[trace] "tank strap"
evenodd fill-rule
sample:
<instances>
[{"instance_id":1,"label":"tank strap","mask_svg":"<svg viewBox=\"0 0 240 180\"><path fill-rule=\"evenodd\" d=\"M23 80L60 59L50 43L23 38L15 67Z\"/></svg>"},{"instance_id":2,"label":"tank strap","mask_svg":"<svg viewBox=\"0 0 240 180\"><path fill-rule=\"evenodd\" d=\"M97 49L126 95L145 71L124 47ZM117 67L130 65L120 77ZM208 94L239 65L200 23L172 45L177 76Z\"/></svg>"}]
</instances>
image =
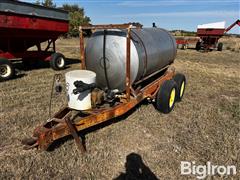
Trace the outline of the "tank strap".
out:
<instances>
[{"instance_id":1,"label":"tank strap","mask_svg":"<svg viewBox=\"0 0 240 180\"><path fill-rule=\"evenodd\" d=\"M107 30L104 30L103 37L103 56L104 68L104 72L107 85L107 88L110 89L110 85L107 72L106 57L106 38Z\"/></svg>"},{"instance_id":2,"label":"tank strap","mask_svg":"<svg viewBox=\"0 0 240 180\"><path fill-rule=\"evenodd\" d=\"M133 34L137 37L141 44L143 48L145 53L144 66L144 71L141 77L142 79L144 77L147 71L147 61L148 57L147 53L146 48L142 40L138 35L138 34L133 31L130 32L135 33Z\"/></svg>"}]
</instances>

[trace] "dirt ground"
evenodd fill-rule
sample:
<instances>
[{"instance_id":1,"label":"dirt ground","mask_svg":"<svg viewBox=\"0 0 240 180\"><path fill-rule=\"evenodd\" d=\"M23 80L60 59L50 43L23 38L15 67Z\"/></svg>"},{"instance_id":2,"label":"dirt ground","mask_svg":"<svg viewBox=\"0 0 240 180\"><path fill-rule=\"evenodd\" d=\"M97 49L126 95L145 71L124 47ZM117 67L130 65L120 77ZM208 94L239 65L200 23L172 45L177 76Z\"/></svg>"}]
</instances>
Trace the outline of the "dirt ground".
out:
<instances>
[{"instance_id":1,"label":"dirt ground","mask_svg":"<svg viewBox=\"0 0 240 180\"><path fill-rule=\"evenodd\" d=\"M194 179L196 176L180 176L180 161L194 161L198 164L204 165L208 160L217 165L236 165L238 172L240 167L240 56L239 51L234 51L229 47L220 52L215 51L207 53L198 52L192 49L184 50L178 50L178 54L174 65L178 71L185 74L187 78L187 86L183 101L177 104L170 114L161 114L154 109L153 105L144 102L125 117L120 119L116 119L117 122L85 134L87 151L85 155L80 154L72 138L59 142L53 151L41 152L35 149L27 151L22 149L21 140L25 137L30 136L34 128L48 119L49 100L53 75L57 72L49 68L40 68L28 70L18 70L18 76L13 80L0 83L0 95L1 99L0 110L0 179L10 179L14 178L21 179L47 179L51 178L60 179L158 179ZM80 67L76 60L79 56L78 39L62 39L57 42L58 51L64 53L67 58L72 59L66 70L59 72L62 74ZM65 93L54 97L52 113L57 111L66 104ZM240 171L236 176L230 177L234 179L240 179ZM212 179L228 178L217 175ZM239 43L240 39L233 39L233 43ZM142 174L138 173L141 168ZM230 42L231 38L225 41Z\"/></svg>"}]
</instances>

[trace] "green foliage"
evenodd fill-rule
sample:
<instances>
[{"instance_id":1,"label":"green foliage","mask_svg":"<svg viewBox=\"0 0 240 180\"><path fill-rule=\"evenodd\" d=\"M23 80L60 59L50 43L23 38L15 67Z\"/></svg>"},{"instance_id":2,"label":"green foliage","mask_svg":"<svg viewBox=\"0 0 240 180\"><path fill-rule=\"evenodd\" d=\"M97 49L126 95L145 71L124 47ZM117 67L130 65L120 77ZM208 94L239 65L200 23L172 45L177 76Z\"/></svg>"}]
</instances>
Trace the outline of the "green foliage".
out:
<instances>
[{"instance_id":1,"label":"green foliage","mask_svg":"<svg viewBox=\"0 0 240 180\"><path fill-rule=\"evenodd\" d=\"M76 37L79 36L79 31L78 29L80 25L84 25L89 24L91 20L90 19L87 15L86 17L85 14L84 9L80 7L76 4L72 5L67 4L63 4L62 8L60 8L69 12L69 29L68 36L72 37Z\"/></svg>"},{"instance_id":2,"label":"green foliage","mask_svg":"<svg viewBox=\"0 0 240 180\"><path fill-rule=\"evenodd\" d=\"M47 7L56 8L56 4L53 3L53 0L42 0L40 3L40 0L36 0L35 4L37 5L41 5Z\"/></svg>"},{"instance_id":3,"label":"green foliage","mask_svg":"<svg viewBox=\"0 0 240 180\"><path fill-rule=\"evenodd\" d=\"M53 3L53 0L44 0L42 3L42 5L46 7L50 7L55 8L56 6L57 5Z\"/></svg>"},{"instance_id":4,"label":"green foliage","mask_svg":"<svg viewBox=\"0 0 240 180\"><path fill-rule=\"evenodd\" d=\"M69 31L67 34L68 37L75 37L79 36L79 26L81 25L85 25L89 24L91 20L90 19L88 16L85 16L84 8L80 7L76 4L73 4L73 5L65 3L65 4L61 5L63 6L58 8L69 12ZM40 5L47 7L51 7L56 8L56 4L54 4L53 0L42 0L40 3L40 0L36 0L35 4Z\"/></svg>"},{"instance_id":5,"label":"green foliage","mask_svg":"<svg viewBox=\"0 0 240 180\"><path fill-rule=\"evenodd\" d=\"M41 5L40 0L36 0L35 4L37 5Z\"/></svg>"},{"instance_id":6,"label":"green foliage","mask_svg":"<svg viewBox=\"0 0 240 180\"><path fill-rule=\"evenodd\" d=\"M78 11L82 13L84 13L84 9L79 7L77 4L71 5L67 4L63 4L62 7L62 9L66 10L64 11L73 12Z\"/></svg>"},{"instance_id":7,"label":"green foliage","mask_svg":"<svg viewBox=\"0 0 240 180\"><path fill-rule=\"evenodd\" d=\"M176 36L196 36L196 32L192 31L178 30L171 30L173 31L169 31L171 32Z\"/></svg>"}]
</instances>

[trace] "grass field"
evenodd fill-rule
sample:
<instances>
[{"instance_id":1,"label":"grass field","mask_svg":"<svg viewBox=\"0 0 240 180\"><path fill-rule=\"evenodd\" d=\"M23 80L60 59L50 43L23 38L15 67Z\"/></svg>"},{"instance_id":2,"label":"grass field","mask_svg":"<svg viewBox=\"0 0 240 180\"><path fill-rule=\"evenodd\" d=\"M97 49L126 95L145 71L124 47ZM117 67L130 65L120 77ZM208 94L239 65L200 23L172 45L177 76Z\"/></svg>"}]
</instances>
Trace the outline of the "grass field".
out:
<instances>
[{"instance_id":1,"label":"grass field","mask_svg":"<svg viewBox=\"0 0 240 180\"><path fill-rule=\"evenodd\" d=\"M228 43L228 48L220 52L215 51L207 53L198 52L192 49L184 50L178 50L178 54L174 65L178 71L185 74L187 78L187 86L184 99L181 103L177 103L173 111L167 115L157 112L152 105L144 102L125 117L110 125L86 134L86 142L87 152L84 156L80 154L72 138L61 142L53 151L41 152L35 149L27 151L23 150L20 139L31 135L34 128L48 119L48 111L52 80L53 76L56 72L49 68L41 68L25 71L20 69L16 79L0 83L0 95L1 99L0 110L0 179L15 178L47 179L51 178L60 179L128 179L138 179L148 177L164 179L187 179L180 175L180 161L194 161L198 164L204 165L207 161L221 165L235 165L240 169L240 64L239 51L232 50L240 39L222 39ZM75 59L79 57L78 39L62 39L57 42L58 51L64 53L67 58ZM56 111L66 104L65 93L54 98L52 112ZM67 69L60 72L63 74L71 70L80 68L80 63L70 64ZM238 171L238 175L231 177L237 180L240 176ZM142 171L142 177L138 172L140 167ZM214 179L225 178L217 175ZM194 179L194 175L187 178Z\"/></svg>"}]
</instances>

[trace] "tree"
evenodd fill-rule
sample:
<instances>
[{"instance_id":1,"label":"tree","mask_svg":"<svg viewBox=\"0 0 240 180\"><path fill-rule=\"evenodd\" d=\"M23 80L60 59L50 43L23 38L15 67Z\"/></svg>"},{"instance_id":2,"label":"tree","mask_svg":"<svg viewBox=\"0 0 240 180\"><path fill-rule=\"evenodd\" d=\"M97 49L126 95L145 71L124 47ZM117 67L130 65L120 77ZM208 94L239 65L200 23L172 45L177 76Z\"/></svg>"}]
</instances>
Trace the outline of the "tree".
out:
<instances>
[{"instance_id":1,"label":"tree","mask_svg":"<svg viewBox=\"0 0 240 180\"><path fill-rule=\"evenodd\" d=\"M41 5L40 0L36 0L35 4L38 5L40 5L40 3Z\"/></svg>"},{"instance_id":2,"label":"tree","mask_svg":"<svg viewBox=\"0 0 240 180\"><path fill-rule=\"evenodd\" d=\"M63 6L58 8L69 12L69 31L66 36L75 37L79 36L79 32L78 27L81 25L85 25L89 24L91 20L90 19L89 17L85 15L84 8L80 7L76 4L73 4L73 5L65 3L65 4L61 5ZM56 4L54 4L53 0L44 0L40 2L40 0L36 0L35 4L40 5L47 7L51 7L55 8L56 6ZM85 35L87 34L87 35L91 34L90 32L86 32Z\"/></svg>"},{"instance_id":3,"label":"tree","mask_svg":"<svg viewBox=\"0 0 240 180\"><path fill-rule=\"evenodd\" d=\"M55 8L56 6L57 5L53 3L53 0L44 0L44 2L43 0L41 4L46 7L48 7Z\"/></svg>"},{"instance_id":4,"label":"tree","mask_svg":"<svg viewBox=\"0 0 240 180\"><path fill-rule=\"evenodd\" d=\"M62 10L63 8L64 10L69 12L73 12L77 11L82 12L84 11L82 7L81 9L77 4L71 5L67 4L63 4L62 6Z\"/></svg>"},{"instance_id":5,"label":"tree","mask_svg":"<svg viewBox=\"0 0 240 180\"><path fill-rule=\"evenodd\" d=\"M85 14L84 9L80 7L76 4L72 5L67 4L63 4L62 8L60 8L69 12L69 31L68 36L72 36L75 37L79 35L79 32L78 27L81 25L85 25L89 24L91 20L90 19L87 15L86 17Z\"/></svg>"}]
</instances>

